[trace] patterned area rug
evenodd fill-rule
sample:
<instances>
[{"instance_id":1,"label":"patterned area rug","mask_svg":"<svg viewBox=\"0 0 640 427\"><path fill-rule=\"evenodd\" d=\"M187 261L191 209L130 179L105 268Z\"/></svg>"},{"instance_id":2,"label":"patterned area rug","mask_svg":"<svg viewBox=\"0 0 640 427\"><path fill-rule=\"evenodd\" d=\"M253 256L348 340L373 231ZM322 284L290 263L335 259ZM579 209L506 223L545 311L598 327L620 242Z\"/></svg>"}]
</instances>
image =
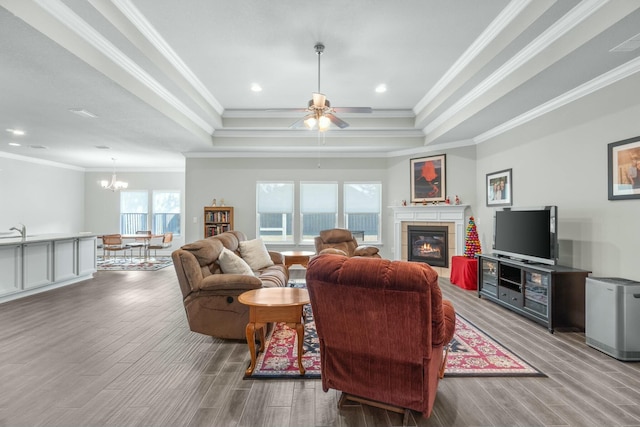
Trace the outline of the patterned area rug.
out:
<instances>
[{"instance_id":1,"label":"patterned area rug","mask_svg":"<svg viewBox=\"0 0 640 427\"><path fill-rule=\"evenodd\" d=\"M305 325L302 362L305 369L305 375L301 375L297 363L297 338L295 329L290 328L284 323L276 323L267 339L264 352L259 353L256 362L256 366L251 376L245 378L255 379L260 378L272 378L291 379L295 378L310 379L320 379L320 353L318 339L310 305L306 305L303 312Z\"/></svg>"},{"instance_id":2,"label":"patterned area rug","mask_svg":"<svg viewBox=\"0 0 640 427\"><path fill-rule=\"evenodd\" d=\"M491 376L546 376L493 339L461 316L457 315L456 330L448 356L445 376L466 376L470 377ZM251 376L244 379L309 379L320 378L320 359L318 339L310 306L305 306L305 338L303 343L304 353L302 359L306 372L304 376L300 374L297 364L297 350L295 330L288 327L283 323L276 323L267 341L264 352L258 355L255 369Z\"/></svg>"},{"instance_id":3,"label":"patterned area rug","mask_svg":"<svg viewBox=\"0 0 640 427\"><path fill-rule=\"evenodd\" d=\"M448 355L445 376L546 376L485 333L457 313L456 318L456 329Z\"/></svg>"},{"instance_id":4,"label":"patterned area rug","mask_svg":"<svg viewBox=\"0 0 640 427\"><path fill-rule=\"evenodd\" d=\"M142 258L134 258L132 259L119 257L117 258L108 258L105 260L100 255L97 259L97 270L124 271L152 271L161 269L173 265L171 257L160 257L150 258L146 260Z\"/></svg>"}]
</instances>

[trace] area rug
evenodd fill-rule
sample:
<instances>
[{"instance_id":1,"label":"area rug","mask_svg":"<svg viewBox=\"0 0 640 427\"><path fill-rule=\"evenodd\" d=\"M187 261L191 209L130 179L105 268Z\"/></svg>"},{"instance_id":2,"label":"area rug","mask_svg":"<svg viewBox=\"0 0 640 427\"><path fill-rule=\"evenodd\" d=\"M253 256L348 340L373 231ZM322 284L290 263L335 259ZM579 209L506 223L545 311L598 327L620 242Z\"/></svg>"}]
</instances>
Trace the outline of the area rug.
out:
<instances>
[{"instance_id":1,"label":"area rug","mask_svg":"<svg viewBox=\"0 0 640 427\"><path fill-rule=\"evenodd\" d=\"M446 376L546 376L485 333L457 313L455 334L450 346L445 373Z\"/></svg>"},{"instance_id":2,"label":"area rug","mask_svg":"<svg viewBox=\"0 0 640 427\"><path fill-rule=\"evenodd\" d=\"M463 317L457 314L455 334L448 355L445 376L453 377L526 376L546 376L489 336ZM318 339L310 306L305 306L305 337L303 345L304 351L302 361L306 371L305 375L300 374L297 363L296 331L281 323L276 323L271 333L268 337L264 352L259 353L254 371L247 379L309 379L320 378L320 359Z\"/></svg>"},{"instance_id":3,"label":"area rug","mask_svg":"<svg viewBox=\"0 0 640 427\"><path fill-rule=\"evenodd\" d=\"M306 371L304 375L300 374L297 361L297 347L296 343L297 337L295 329L290 328L284 323L276 323L267 339L264 351L258 354L255 368L251 376L244 379L272 378L289 379L297 378L308 379L319 379L321 372L319 343L310 305L306 305L303 312L305 329L304 335L302 363Z\"/></svg>"},{"instance_id":4,"label":"area rug","mask_svg":"<svg viewBox=\"0 0 640 427\"><path fill-rule=\"evenodd\" d=\"M122 271L152 271L161 269L173 265L171 257L160 257L150 258L146 260L142 258L133 258L133 260L126 258L110 258L104 259L98 256L97 261L97 270Z\"/></svg>"}]
</instances>

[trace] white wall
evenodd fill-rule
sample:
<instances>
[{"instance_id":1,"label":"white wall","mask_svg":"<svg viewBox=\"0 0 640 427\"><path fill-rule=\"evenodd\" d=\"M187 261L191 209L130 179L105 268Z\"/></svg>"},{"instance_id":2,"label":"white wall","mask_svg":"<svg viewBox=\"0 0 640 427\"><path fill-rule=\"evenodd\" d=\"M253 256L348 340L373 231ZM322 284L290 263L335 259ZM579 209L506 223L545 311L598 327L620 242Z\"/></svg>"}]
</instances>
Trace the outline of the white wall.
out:
<instances>
[{"instance_id":1,"label":"white wall","mask_svg":"<svg viewBox=\"0 0 640 427\"><path fill-rule=\"evenodd\" d=\"M235 214L235 229L245 232L250 239L256 237L256 182L262 180L304 181L323 180L335 180L339 182L354 180L378 180L383 183L382 222L384 244L381 247L381 254L388 258L393 258L393 223L391 210L387 208L405 198L409 201L409 159L421 155L402 158L258 158L187 159L186 170L186 194L187 241L201 239L203 234L203 207L210 204L214 197L219 203L222 198L227 206L234 206ZM447 168L448 193L452 195L459 194L461 198L472 199L475 169L474 164L475 147L447 151ZM272 247L277 250L281 247Z\"/></svg>"},{"instance_id":2,"label":"white wall","mask_svg":"<svg viewBox=\"0 0 640 427\"><path fill-rule=\"evenodd\" d=\"M210 205L213 198L217 199L218 205L223 198L226 205L233 206L235 211L234 228L244 232L250 238L254 238L256 234L256 182L262 180L293 181L298 185L300 181L333 180L340 182L355 180L371 180L383 182L383 207L387 206L386 182L387 176L386 159L316 158L237 158L202 159L187 159L186 185L187 191L186 207L187 227L187 241L201 239L203 235L203 207ZM383 234L385 241L393 241L387 235ZM282 247L270 246L276 250ZM194 217L198 223L193 222Z\"/></svg>"},{"instance_id":3,"label":"white wall","mask_svg":"<svg viewBox=\"0 0 640 427\"><path fill-rule=\"evenodd\" d=\"M528 129L523 129L477 146L477 183L478 229L483 249L490 248L493 210L484 206L486 174L504 169L513 168L513 206L558 205L558 231L560 242L560 264L592 271L592 276L612 276L640 280L640 269L638 269L640 232L640 200L609 201L607 189L607 144L640 135L640 105L612 114L602 116L583 124L559 130L547 135L533 123Z\"/></svg>"},{"instance_id":4,"label":"white wall","mask_svg":"<svg viewBox=\"0 0 640 427\"><path fill-rule=\"evenodd\" d=\"M21 223L27 225L27 234L66 233L74 233L85 231L84 214L84 173L82 169L12 155L0 152L0 232L8 231L8 229Z\"/></svg>"},{"instance_id":5,"label":"white wall","mask_svg":"<svg viewBox=\"0 0 640 427\"><path fill-rule=\"evenodd\" d=\"M86 172L84 179L86 189L85 196L86 202L83 207L86 219L86 230L99 234L119 233L120 192L114 192L101 188L100 181L106 179L110 179L112 172ZM183 213L185 204L185 172L117 172L117 179L129 183L128 190L179 190L181 194ZM184 244L184 232L185 220L183 215L181 227L182 235L174 236L173 249Z\"/></svg>"}]
</instances>

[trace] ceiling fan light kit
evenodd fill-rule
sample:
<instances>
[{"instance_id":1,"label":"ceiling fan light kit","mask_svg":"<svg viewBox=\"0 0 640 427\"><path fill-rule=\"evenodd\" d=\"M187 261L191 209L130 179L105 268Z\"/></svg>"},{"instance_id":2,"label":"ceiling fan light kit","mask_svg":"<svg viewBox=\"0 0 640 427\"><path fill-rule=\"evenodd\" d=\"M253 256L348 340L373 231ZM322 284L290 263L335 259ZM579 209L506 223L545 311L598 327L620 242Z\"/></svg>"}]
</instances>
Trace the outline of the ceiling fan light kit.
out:
<instances>
[{"instance_id":1,"label":"ceiling fan light kit","mask_svg":"<svg viewBox=\"0 0 640 427\"><path fill-rule=\"evenodd\" d=\"M308 114L301 120L307 128L311 130L317 129L320 132L324 132L329 129L332 123L342 129L349 127L348 123L335 116L336 109L332 108L330 102L323 93L320 92L320 57L324 51L325 46L321 43L317 43L314 47L318 58L318 91L312 93L312 98L308 103L306 110ZM352 108L340 108L340 110L345 112L366 113L371 113L371 108L367 107L356 107ZM290 127L297 127L300 122L299 120Z\"/></svg>"}]
</instances>

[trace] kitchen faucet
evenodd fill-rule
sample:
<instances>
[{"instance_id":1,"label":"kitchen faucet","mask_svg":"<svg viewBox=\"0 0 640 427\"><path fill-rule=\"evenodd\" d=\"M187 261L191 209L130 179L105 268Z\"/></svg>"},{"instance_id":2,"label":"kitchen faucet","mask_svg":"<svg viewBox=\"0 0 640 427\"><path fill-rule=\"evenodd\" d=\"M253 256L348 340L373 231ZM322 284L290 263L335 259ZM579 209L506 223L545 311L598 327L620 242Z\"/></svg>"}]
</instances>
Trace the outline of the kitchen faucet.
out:
<instances>
[{"instance_id":1,"label":"kitchen faucet","mask_svg":"<svg viewBox=\"0 0 640 427\"><path fill-rule=\"evenodd\" d=\"M25 225L20 223L21 227L21 229L16 228L18 227L13 227L9 229L10 231L13 230L17 231L20 233L23 240L26 238L26 227Z\"/></svg>"}]
</instances>

